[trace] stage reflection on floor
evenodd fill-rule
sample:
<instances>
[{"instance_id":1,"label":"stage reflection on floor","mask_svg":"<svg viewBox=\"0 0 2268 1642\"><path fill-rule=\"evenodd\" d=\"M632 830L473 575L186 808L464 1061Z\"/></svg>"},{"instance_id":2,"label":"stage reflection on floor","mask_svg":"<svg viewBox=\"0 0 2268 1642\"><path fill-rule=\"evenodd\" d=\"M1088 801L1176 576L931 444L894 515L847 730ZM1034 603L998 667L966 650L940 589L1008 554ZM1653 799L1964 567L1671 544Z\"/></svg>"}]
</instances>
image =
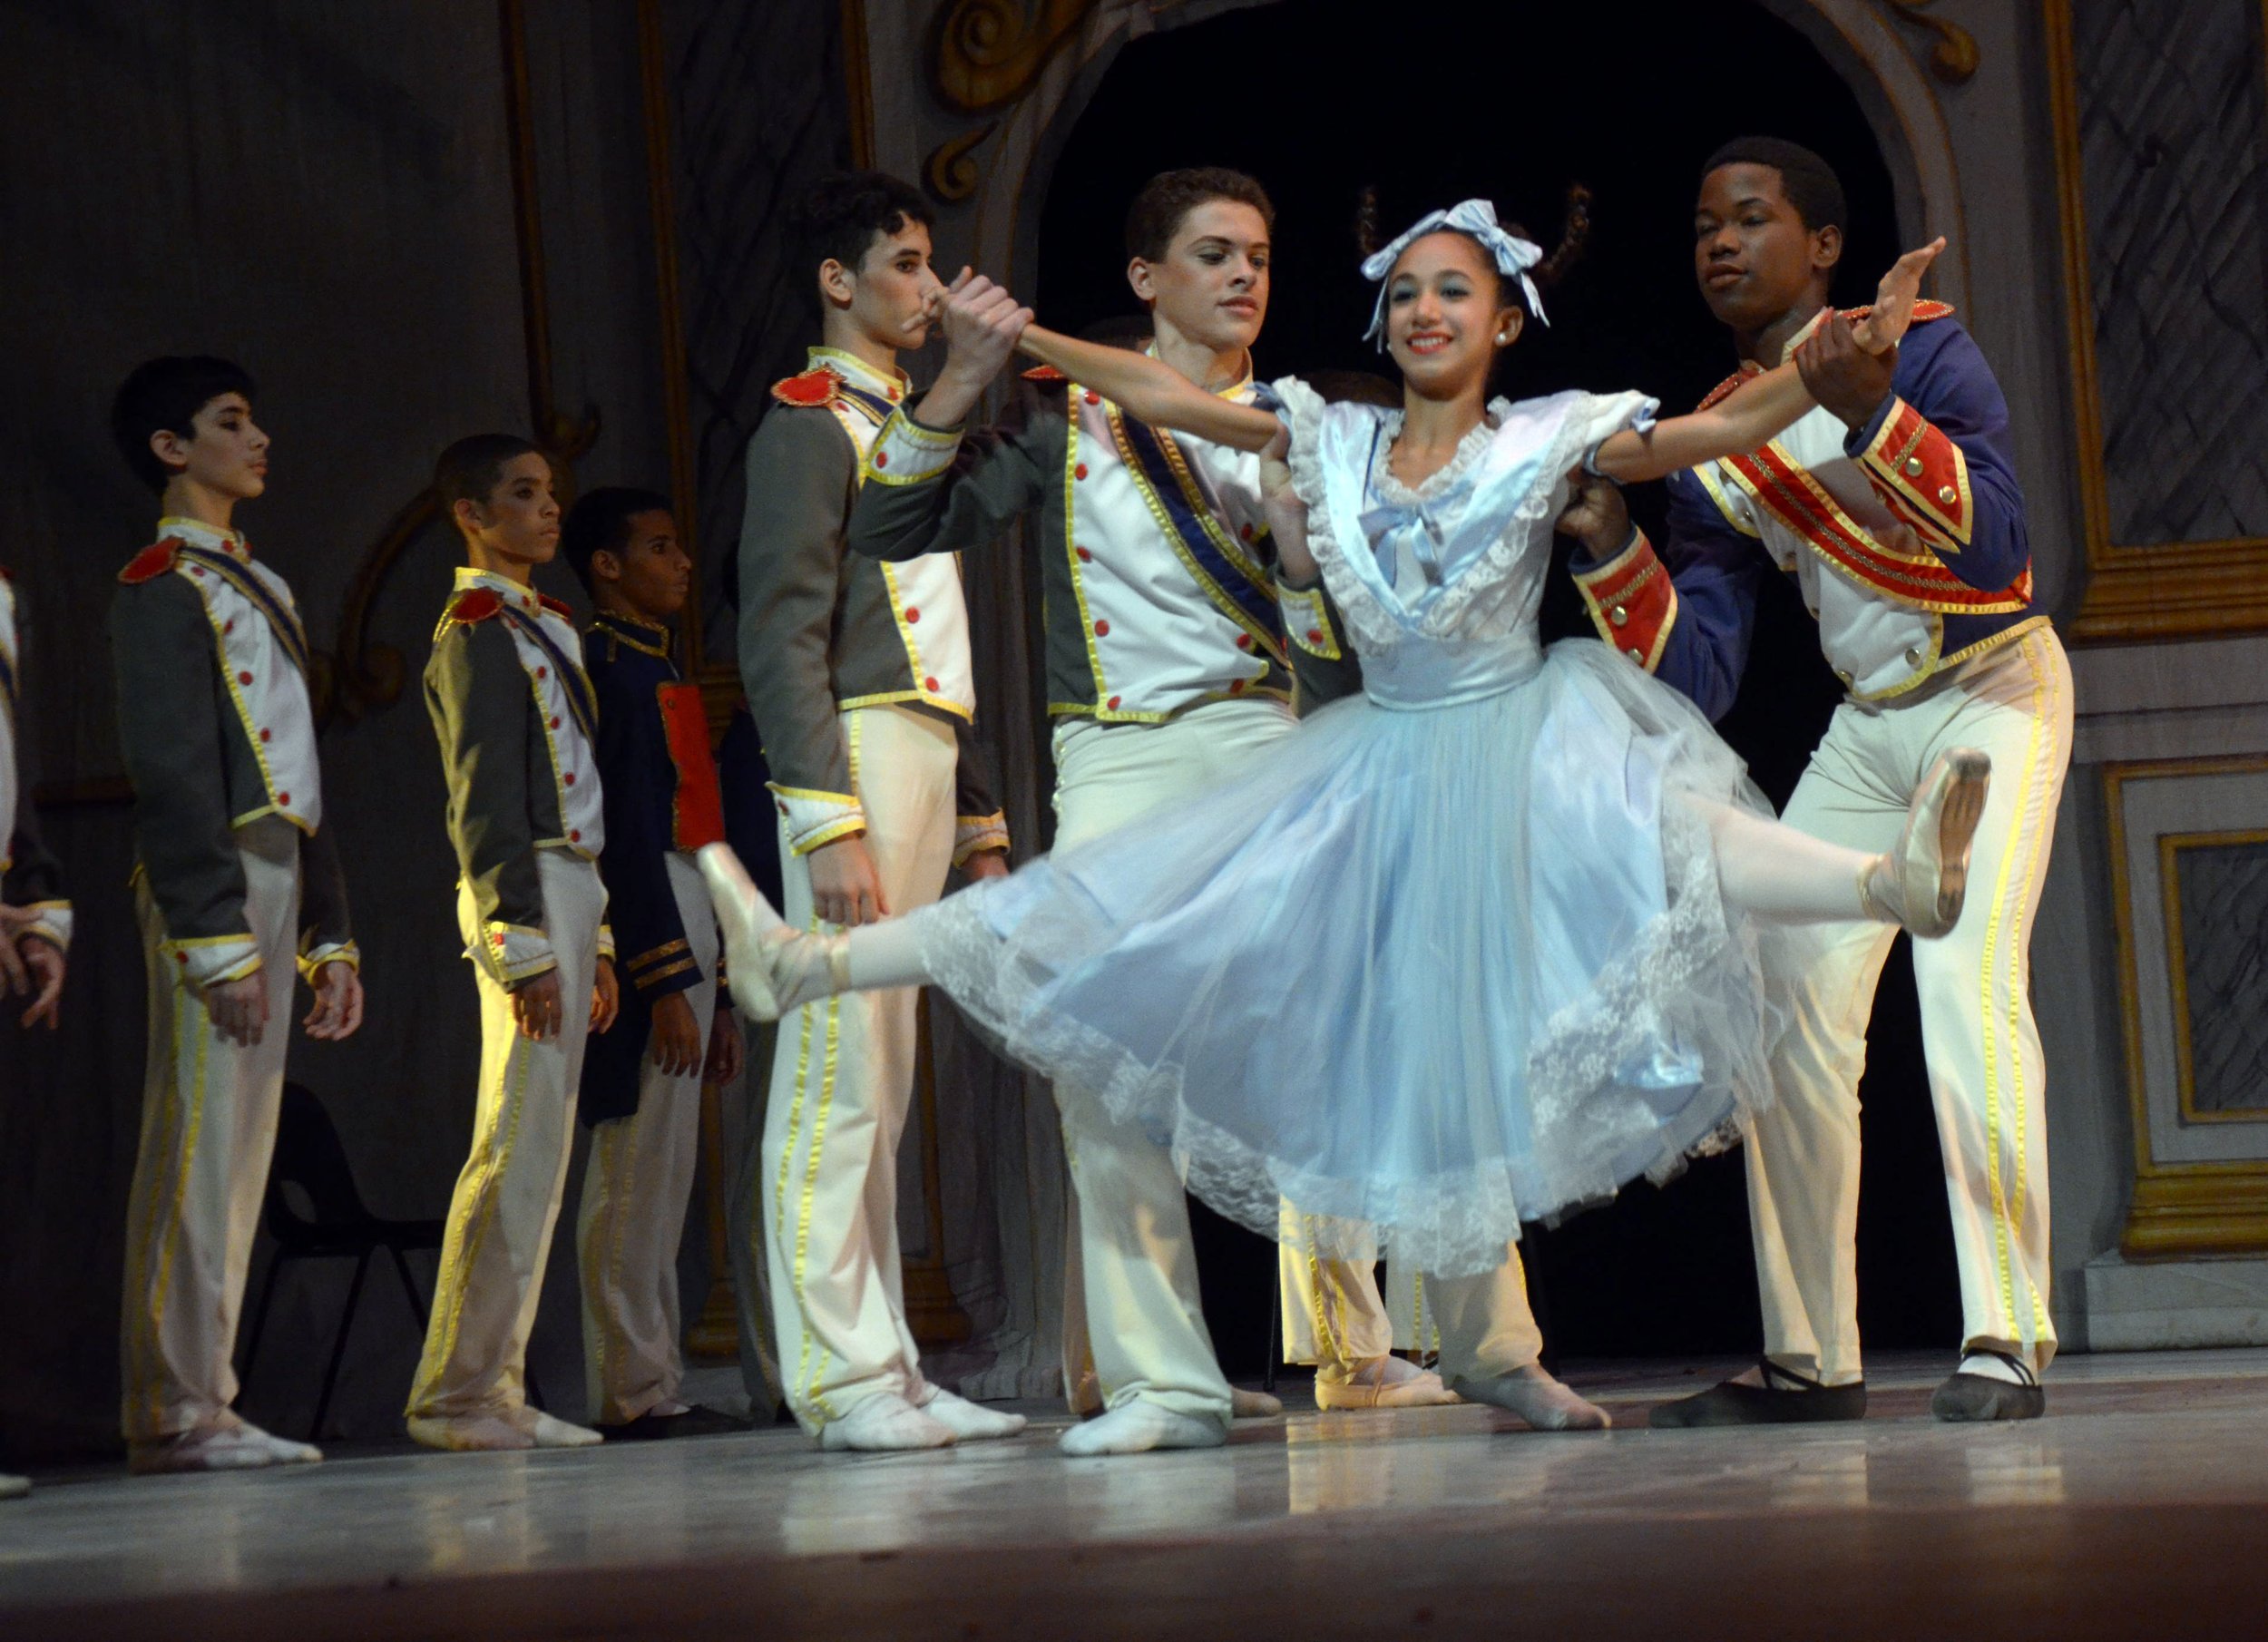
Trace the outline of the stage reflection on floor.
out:
<instances>
[{"instance_id":1,"label":"stage reflection on floor","mask_svg":"<svg viewBox=\"0 0 2268 1642\"><path fill-rule=\"evenodd\" d=\"M349 1455L293 1472L139 1480L103 1474L47 1480L30 1500L0 1507L0 1636L347 1636L1125 1637L1471 1633L1471 1624L1526 1636L1932 1635L2268 1635L2268 1351L2068 1358L2057 1367L2047 1421L1997 1428L1941 1426L1925 1411L1941 1361L1876 1365L1872 1412L1863 1424L1738 1432L1648 1432L1644 1409L1706 1378L1623 1369L1570 1376L1617 1413L1607 1435L1535 1435L1483 1409L1289 1415L1239 1426L1225 1450L1073 1462L1057 1455L1051 1410L1023 1440L904 1457L820 1455L789 1427L734 1438L527 1456Z\"/></svg>"}]
</instances>

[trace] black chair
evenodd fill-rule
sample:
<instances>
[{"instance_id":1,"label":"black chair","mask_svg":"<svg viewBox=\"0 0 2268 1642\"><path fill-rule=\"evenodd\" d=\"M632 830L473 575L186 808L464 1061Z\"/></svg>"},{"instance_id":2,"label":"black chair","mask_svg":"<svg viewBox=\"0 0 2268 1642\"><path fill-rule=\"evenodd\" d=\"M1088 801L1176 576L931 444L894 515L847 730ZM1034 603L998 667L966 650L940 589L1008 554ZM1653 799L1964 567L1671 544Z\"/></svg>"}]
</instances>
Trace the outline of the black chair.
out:
<instances>
[{"instance_id":1,"label":"black chair","mask_svg":"<svg viewBox=\"0 0 2268 1642\"><path fill-rule=\"evenodd\" d=\"M287 1263L306 1259L354 1257L356 1264L308 1434L310 1441L320 1436L369 1263L381 1249L389 1256L423 1335L430 1315L405 1258L407 1252L441 1248L445 1221L390 1219L371 1214L359 1194L336 1129L318 1098L301 1085L288 1082L283 1089L276 1142L265 1200L265 1221L276 1246L253 1315L242 1377L249 1382L277 1280Z\"/></svg>"}]
</instances>

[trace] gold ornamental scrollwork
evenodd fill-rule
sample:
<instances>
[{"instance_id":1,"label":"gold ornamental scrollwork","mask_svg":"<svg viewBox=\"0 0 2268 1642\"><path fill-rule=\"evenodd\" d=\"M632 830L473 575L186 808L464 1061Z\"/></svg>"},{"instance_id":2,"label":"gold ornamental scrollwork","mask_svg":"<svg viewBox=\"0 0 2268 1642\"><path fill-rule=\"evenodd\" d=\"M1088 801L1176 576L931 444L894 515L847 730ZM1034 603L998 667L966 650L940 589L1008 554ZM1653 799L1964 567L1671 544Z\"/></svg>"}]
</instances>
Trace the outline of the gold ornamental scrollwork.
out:
<instances>
[{"instance_id":1,"label":"gold ornamental scrollwork","mask_svg":"<svg viewBox=\"0 0 2268 1642\"><path fill-rule=\"evenodd\" d=\"M998 122L988 122L945 142L932 151L924 164L923 181L933 196L943 203L957 203L973 195L981 174L972 151L997 129Z\"/></svg>"},{"instance_id":2,"label":"gold ornamental scrollwork","mask_svg":"<svg viewBox=\"0 0 2268 1642\"><path fill-rule=\"evenodd\" d=\"M933 85L945 105L968 115L988 112L1020 100L1031 89L1047 63L1067 44L1077 25L1096 7L1097 0L947 0L938 14L933 38Z\"/></svg>"},{"instance_id":3,"label":"gold ornamental scrollwork","mask_svg":"<svg viewBox=\"0 0 2268 1642\"><path fill-rule=\"evenodd\" d=\"M944 0L932 30L932 88L945 107L963 114L988 114L1019 103L1035 87L1045 67L1071 39L1080 24L1096 10L1099 0ZM923 166L923 180L929 191L943 203L957 203L973 195L981 173L973 153L999 126L994 119L963 132L931 151Z\"/></svg>"},{"instance_id":4,"label":"gold ornamental scrollwork","mask_svg":"<svg viewBox=\"0 0 2268 1642\"><path fill-rule=\"evenodd\" d=\"M1936 36L1926 59L1927 65L1937 79L1949 85L1963 84L1975 75L1980 64L1980 52L1974 36L1962 26L1930 13L1936 0L1883 0L1897 19Z\"/></svg>"}]
</instances>

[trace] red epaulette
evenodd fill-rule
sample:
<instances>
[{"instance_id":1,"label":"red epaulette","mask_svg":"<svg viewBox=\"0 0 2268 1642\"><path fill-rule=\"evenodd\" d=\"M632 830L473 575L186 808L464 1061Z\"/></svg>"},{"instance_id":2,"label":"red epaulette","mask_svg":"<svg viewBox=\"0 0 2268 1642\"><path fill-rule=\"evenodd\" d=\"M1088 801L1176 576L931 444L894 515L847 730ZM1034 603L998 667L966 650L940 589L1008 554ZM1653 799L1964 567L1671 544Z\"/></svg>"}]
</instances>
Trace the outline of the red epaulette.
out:
<instances>
[{"instance_id":1,"label":"red epaulette","mask_svg":"<svg viewBox=\"0 0 2268 1642\"><path fill-rule=\"evenodd\" d=\"M452 622L474 623L490 619L503 611L503 602L500 595L491 588L474 587L456 593L445 607L443 619L444 625Z\"/></svg>"},{"instance_id":2,"label":"red epaulette","mask_svg":"<svg viewBox=\"0 0 2268 1642\"><path fill-rule=\"evenodd\" d=\"M179 538L167 538L149 547L139 554L120 572L119 579L123 584L137 585L155 579L173 570L183 543Z\"/></svg>"},{"instance_id":3,"label":"red epaulette","mask_svg":"<svg viewBox=\"0 0 2268 1642\"><path fill-rule=\"evenodd\" d=\"M551 596L539 593L539 600L543 608L572 622L573 619L572 608L564 602Z\"/></svg>"},{"instance_id":4,"label":"red epaulette","mask_svg":"<svg viewBox=\"0 0 2268 1642\"><path fill-rule=\"evenodd\" d=\"M1698 404L1696 410L1706 410L1721 401L1761 370L1760 367L1744 365L1743 368L1724 380ZM1913 308L1911 324L1921 324L1950 317L1956 311L1951 305L1933 300L1918 300ZM1842 317L1853 324L1872 312L1869 305L1842 310Z\"/></svg>"},{"instance_id":5,"label":"red epaulette","mask_svg":"<svg viewBox=\"0 0 2268 1642\"><path fill-rule=\"evenodd\" d=\"M1066 383L1069 379L1065 373L1051 366L1040 365L1022 373L1022 378L1034 383L1047 385Z\"/></svg>"},{"instance_id":6,"label":"red epaulette","mask_svg":"<svg viewBox=\"0 0 2268 1642\"><path fill-rule=\"evenodd\" d=\"M827 406L836 397L839 377L835 371L824 365L775 383L770 390L773 399L786 405L809 407Z\"/></svg>"}]
</instances>

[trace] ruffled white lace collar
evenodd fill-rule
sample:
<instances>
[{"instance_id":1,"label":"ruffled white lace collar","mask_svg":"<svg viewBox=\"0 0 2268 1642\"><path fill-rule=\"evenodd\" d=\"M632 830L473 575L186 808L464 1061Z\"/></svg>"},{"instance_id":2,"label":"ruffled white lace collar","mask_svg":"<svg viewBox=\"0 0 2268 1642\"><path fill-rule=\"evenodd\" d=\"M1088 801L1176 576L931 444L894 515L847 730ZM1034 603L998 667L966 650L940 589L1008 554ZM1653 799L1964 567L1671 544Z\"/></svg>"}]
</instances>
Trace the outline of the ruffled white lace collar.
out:
<instances>
[{"instance_id":1,"label":"ruffled white lace collar","mask_svg":"<svg viewBox=\"0 0 2268 1642\"><path fill-rule=\"evenodd\" d=\"M1370 480L1373 494L1390 503L1416 506L1448 494L1490 448L1511 408L1510 402L1501 396L1491 401L1482 419L1464 435L1451 459L1414 488L1401 482L1391 471L1390 457L1403 427L1404 413L1398 409L1384 412L1381 419L1382 436L1374 446Z\"/></svg>"}]
</instances>

